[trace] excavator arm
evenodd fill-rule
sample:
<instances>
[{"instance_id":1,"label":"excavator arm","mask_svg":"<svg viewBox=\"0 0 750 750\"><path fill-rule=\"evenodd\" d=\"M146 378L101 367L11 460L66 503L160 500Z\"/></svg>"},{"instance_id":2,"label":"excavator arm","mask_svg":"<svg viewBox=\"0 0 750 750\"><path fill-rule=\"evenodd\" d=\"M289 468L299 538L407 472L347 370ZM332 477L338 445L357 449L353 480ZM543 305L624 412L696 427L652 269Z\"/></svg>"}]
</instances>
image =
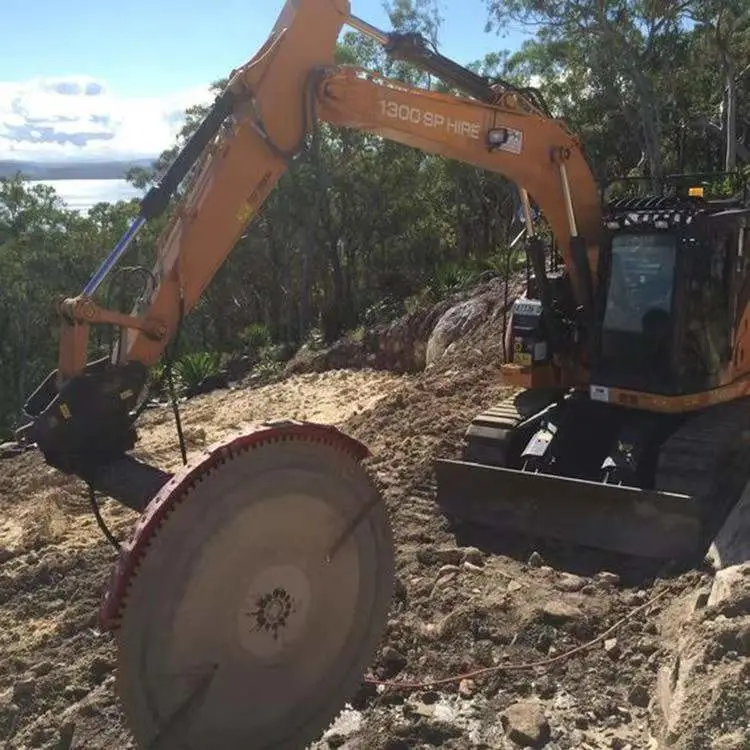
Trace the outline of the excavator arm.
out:
<instances>
[{"instance_id":1,"label":"excavator arm","mask_svg":"<svg viewBox=\"0 0 750 750\"><path fill-rule=\"evenodd\" d=\"M539 205L560 245L579 309L591 308L600 218L597 188L576 137L561 123L548 116L531 97L510 87L499 87L428 48L420 38L410 34L386 34L351 15L347 0L288 0L268 40L248 63L234 72L205 119L161 179L144 197L138 218L78 296L62 301L58 367L29 400L26 411L33 420L18 436L37 443L51 465L81 475L132 448L136 437L129 416L144 386L148 369L158 361L185 316L190 312L311 132L316 120L368 132L507 176ZM186 182L186 190L157 243L152 292L127 315L102 308L93 296L145 222L162 214L179 185ZM408 60L441 77L462 94L432 93L355 67L335 65L336 40L345 23L379 40L393 57ZM119 325L121 333L114 357L87 364L89 329L93 324Z\"/></svg>"}]
</instances>

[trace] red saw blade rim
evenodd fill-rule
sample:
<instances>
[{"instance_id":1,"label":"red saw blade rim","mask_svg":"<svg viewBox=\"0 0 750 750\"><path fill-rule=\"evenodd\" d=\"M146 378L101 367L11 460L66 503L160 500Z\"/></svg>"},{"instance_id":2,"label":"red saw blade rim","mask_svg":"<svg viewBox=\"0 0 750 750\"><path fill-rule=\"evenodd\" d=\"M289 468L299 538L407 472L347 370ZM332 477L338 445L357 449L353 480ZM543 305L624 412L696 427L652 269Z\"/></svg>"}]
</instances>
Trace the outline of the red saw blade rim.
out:
<instances>
[{"instance_id":1,"label":"red saw blade rim","mask_svg":"<svg viewBox=\"0 0 750 750\"><path fill-rule=\"evenodd\" d=\"M370 450L361 442L330 425L311 422L298 422L286 421L278 424L268 423L258 424L239 435L213 444L202 455L179 470L160 490L150 502L137 522L130 540L123 545L111 572L109 582L104 594L99 612L99 625L103 631L114 631L119 627L127 591L153 536L172 510L202 478L235 453L267 443L285 440L304 440L327 444L351 455L359 462L370 456Z\"/></svg>"}]
</instances>

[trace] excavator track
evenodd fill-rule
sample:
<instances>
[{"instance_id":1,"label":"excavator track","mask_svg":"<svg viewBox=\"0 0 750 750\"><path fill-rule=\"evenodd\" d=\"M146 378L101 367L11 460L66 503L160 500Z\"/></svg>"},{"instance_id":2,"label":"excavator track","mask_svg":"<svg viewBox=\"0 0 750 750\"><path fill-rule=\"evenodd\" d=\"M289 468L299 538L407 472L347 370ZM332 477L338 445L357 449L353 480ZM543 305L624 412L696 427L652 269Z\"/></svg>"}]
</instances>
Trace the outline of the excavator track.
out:
<instances>
[{"instance_id":1,"label":"excavator track","mask_svg":"<svg viewBox=\"0 0 750 750\"><path fill-rule=\"evenodd\" d=\"M549 390L522 390L500 402L474 417L466 432L462 460L495 466L508 466L510 454L518 439L523 436L518 432L519 426L527 419L537 414L556 401L562 392Z\"/></svg>"},{"instance_id":2,"label":"excavator track","mask_svg":"<svg viewBox=\"0 0 750 750\"><path fill-rule=\"evenodd\" d=\"M660 450L655 477L655 488L661 491L694 496L701 510L704 530L704 542L707 546L739 498L750 477L750 397L715 406L688 418L667 438Z\"/></svg>"}]
</instances>

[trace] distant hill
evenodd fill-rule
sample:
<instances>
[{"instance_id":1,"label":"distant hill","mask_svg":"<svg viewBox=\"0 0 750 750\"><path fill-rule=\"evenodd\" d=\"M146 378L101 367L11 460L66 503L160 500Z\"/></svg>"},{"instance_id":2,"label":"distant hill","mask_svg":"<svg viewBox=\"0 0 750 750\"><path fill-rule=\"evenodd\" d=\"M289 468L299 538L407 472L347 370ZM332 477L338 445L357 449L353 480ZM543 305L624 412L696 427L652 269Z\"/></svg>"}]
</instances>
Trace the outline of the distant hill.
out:
<instances>
[{"instance_id":1,"label":"distant hill","mask_svg":"<svg viewBox=\"0 0 750 750\"><path fill-rule=\"evenodd\" d=\"M73 179L123 179L128 170L135 167L150 168L156 159L141 159L126 161L68 162L44 162L4 160L0 159L0 178L11 177L20 171L28 179L47 181Z\"/></svg>"}]
</instances>

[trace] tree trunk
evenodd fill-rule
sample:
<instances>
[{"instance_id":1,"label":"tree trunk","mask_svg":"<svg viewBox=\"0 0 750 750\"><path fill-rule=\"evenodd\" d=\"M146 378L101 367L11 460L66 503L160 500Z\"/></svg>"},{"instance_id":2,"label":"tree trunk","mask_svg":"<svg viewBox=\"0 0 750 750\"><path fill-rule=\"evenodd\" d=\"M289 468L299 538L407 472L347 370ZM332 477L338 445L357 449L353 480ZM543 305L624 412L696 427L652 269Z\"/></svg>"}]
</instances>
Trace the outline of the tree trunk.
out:
<instances>
[{"instance_id":1,"label":"tree trunk","mask_svg":"<svg viewBox=\"0 0 750 750\"><path fill-rule=\"evenodd\" d=\"M727 66L726 85L725 132L725 170L729 172L735 170L737 155L736 118L736 85L734 80L731 66Z\"/></svg>"}]
</instances>

